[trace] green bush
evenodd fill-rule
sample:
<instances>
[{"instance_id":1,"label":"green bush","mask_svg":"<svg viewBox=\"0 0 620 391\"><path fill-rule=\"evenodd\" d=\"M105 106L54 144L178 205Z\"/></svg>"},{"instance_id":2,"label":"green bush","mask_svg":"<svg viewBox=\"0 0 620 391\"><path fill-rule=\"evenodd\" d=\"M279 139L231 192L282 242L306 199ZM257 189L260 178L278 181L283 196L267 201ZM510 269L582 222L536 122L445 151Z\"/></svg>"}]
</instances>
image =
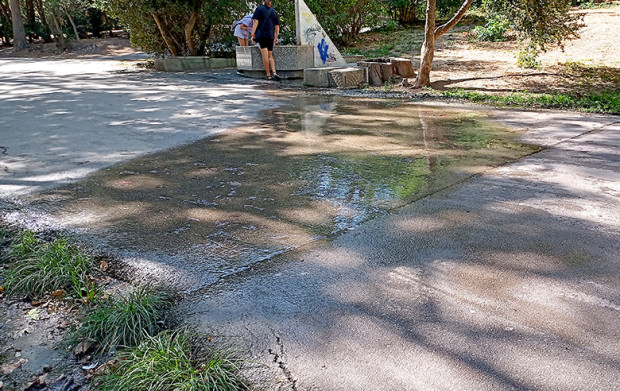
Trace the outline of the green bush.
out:
<instances>
[{"instance_id":1,"label":"green bush","mask_svg":"<svg viewBox=\"0 0 620 391\"><path fill-rule=\"evenodd\" d=\"M87 298L93 295L95 285L90 275L93 268L93 261L91 257L74 246L69 244L65 238L59 238L49 243L39 244L32 231L22 231L13 245L9 254L11 263L6 273L6 288L9 295L24 295L30 298L39 298L47 293L58 290L63 290L81 298Z\"/></svg>"},{"instance_id":2,"label":"green bush","mask_svg":"<svg viewBox=\"0 0 620 391\"><path fill-rule=\"evenodd\" d=\"M239 370L238 360L232 359L229 355L216 351L210 351L205 355L198 354L192 346L191 339L187 331L165 331L154 337L149 336L135 349L120 352L117 357L119 366L110 372L95 379L98 384L98 389L106 391L124 391L128 390L141 391L153 390L164 391L189 390L244 390L248 388L240 378L238 374Z\"/></svg>"},{"instance_id":3,"label":"green bush","mask_svg":"<svg viewBox=\"0 0 620 391\"><path fill-rule=\"evenodd\" d=\"M162 328L157 323L162 319L167 300L164 294L156 292L148 286L139 286L131 289L128 294L99 304L95 310L88 312L75 333L75 340L87 340L98 344L98 351L107 352L113 348L119 347L136 346L147 337L156 335Z\"/></svg>"},{"instance_id":4,"label":"green bush","mask_svg":"<svg viewBox=\"0 0 620 391\"><path fill-rule=\"evenodd\" d=\"M484 26L477 26L474 30L476 35L476 39L480 41L489 41L493 42L505 40L505 34L510 24L505 20L501 18L495 17L491 17Z\"/></svg>"}]
</instances>

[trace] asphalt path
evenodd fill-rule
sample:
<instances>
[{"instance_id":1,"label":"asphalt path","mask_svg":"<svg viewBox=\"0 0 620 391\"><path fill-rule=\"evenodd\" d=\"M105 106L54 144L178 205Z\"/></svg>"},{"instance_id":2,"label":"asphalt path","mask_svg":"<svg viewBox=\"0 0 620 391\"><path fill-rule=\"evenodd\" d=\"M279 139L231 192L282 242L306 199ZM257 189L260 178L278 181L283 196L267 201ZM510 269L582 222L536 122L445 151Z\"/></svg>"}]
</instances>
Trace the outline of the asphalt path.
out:
<instances>
[{"instance_id":1,"label":"asphalt path","mask_svg":"<svg viewBox=\"0 0 620 391\"><path fill-rule=\"evenodd\" d=\"M246 375L267 389L324 390L617 390L620 383L620 132L620 118L612 116L488 109L467 106L515 129L524 139L547 145L547 149L434 194L380 218L374 219L331 241L320 241L268 260L189 294L175 310L180 317L213 335L214 342L232 343L247 355ZM24 196L79 179L91 172L148 153L207 137L254 118L262 109L279 105L257 82L240 81L232 73L196 74L171 74L132 72L102 62L70 61L61 64L49 61L0 60L0 199L20 203ZM21 212L13 209L10 215L19 222Z\"/></svg>"}]
</instances>

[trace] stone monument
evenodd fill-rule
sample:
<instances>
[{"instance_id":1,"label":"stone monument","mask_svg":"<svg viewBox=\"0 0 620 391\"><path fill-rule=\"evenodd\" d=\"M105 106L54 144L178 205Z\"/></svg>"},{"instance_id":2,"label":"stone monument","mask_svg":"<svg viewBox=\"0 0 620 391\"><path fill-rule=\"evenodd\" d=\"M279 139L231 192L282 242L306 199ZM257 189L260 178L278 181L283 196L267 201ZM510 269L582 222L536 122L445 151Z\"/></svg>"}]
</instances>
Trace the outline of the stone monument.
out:
<instances>
[{"instance_id":1,"label":"stone monument","mask_svg":"<svg viewBox=\"0 0 620 391\"><path fill-rule=\"evenodd\" d=\"M276 65L277 73L283 78L304 78L304 69L319 67L339 67L346 66L345 60L303 0L295 0L296 29L296 45L276 45L273 50L273 54ZM265 73L261 54L258 46L236 46L236 57L237 69L249 77L263 77Z\"/></svg>"},{"instance_id":2,"label":"stone monument","mask_svg":"<svg viewBox=\"0 0 620 391\"><path fill-rule=\"evenodd\" d=\"M297 45L310 46L314 47L314 67L323 67L346 66L345 60L334 44L303 0L295 0L296 34Z\"/></svg>"}]
</instances>

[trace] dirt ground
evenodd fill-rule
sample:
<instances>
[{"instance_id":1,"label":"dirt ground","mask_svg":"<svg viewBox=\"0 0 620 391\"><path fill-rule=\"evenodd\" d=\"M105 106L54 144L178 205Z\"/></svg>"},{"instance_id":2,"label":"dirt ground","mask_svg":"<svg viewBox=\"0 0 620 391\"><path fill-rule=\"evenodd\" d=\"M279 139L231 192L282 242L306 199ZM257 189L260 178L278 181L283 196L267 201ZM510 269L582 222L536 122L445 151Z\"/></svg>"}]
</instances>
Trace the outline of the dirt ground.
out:
<instances>
[{"instance_id":1,"label":"dirt ground","mask_svg":"<svg viewBox=\"0 0 620 391\"><path fill-rule=\"evenodd\" d=\"M524 69L517 66L515 55L516 41L490 43L488 42L471 43L465 33L450 33L440 39L436 53L432 75L432 86L437 89L453 88L492 93L499 93L515 91L546 92L558 92L592 90L601 90L620 87L620 46L617 41L620 23L620 7L616 5L609 8L579 10L584 13L584 26L580 31L580 37L567 42L563 51L559 48L542 54L540 58L542 65L541 69Z\"/></svg>"}]
</instances>

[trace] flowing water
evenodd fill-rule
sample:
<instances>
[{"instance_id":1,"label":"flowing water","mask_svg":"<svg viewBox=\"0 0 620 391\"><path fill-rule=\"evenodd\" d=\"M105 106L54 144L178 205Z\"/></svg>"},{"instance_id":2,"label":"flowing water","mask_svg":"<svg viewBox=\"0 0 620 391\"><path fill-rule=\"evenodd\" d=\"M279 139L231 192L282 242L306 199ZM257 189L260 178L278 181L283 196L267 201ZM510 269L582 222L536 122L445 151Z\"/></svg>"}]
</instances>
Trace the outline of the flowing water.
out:
<instances>
[{"instance_id":1,"label":"flowing water","mask_svg":"<svg viewBox=\"0 0 620 391\"><path fill-rule=\"evenodd\" d=\"M359 224L486 170L538 151L541 147L515 142L516 133L486 119L484 113L477 111L455 111L394 101L377 101L339 97L296 97L278 109L265 111L257 121L213 138L147 156L97 172L81 182L44 193L36 200L65 225L87 229L117 248L148 252L154 251L165 256L181 255L213 273L238 269L287 250L355 228Z\"/></svg>"}]
</instances>

